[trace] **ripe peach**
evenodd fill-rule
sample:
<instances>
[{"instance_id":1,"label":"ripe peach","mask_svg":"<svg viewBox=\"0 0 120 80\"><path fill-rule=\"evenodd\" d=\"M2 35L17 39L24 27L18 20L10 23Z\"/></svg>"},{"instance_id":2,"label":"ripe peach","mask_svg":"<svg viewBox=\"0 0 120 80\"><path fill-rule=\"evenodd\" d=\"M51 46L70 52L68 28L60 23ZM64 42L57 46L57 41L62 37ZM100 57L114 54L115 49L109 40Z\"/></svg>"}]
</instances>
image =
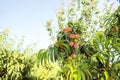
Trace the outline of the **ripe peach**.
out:
<instances>
[{"instance_id":1,"label":"ripe peach","mask_svg":"<svg viewBox=\"0 0 120 80\"><path fill-rule=\"evenodd\" d=\"M69 42L69 45L72 46L74 45L74 42L70 41L72 42Z\"/></svg>"},{"instance_id":2,"label":"ripe peach","mask_svg":"<svg viewBox=\"0 0 120 80\"><path fill-rule=\"evenodd\" d=\"M63 32L67 32L67 29L65 28L64 27Z\"/></svg>"},{"instance_id":3,"label":"ripe peach","mask_svg":"<svg viewBox=\"0 0 120 80\"><path fill-rule=\"evenodd\" d=\"M79 48L79 45L78 44L74 44L74 48L77 49Z\"/></svg>"},{"instance_id":4,"label":"ripe peach","mask_svg":"<svg viewBox=\"0 0 120 80\"><path fill-rule=\"evenodd\" d=\"M68 27L66 28L65 29L64 27L63 32L66 32L67 33L72 31L72 28Z\"/></svg>"},{"instance_id":5,"label":"ripe peach","mask_svg":"<svg viewBox=\"0 0 120 80\"><path fill-rule=\"evenodd\" d=\"M70 34L70 36L69 37L73 39L75 38L75 34Z\"/></svg>"},{"instance_id":6,"label":"ripe peach","mask_svg":"<svg viewBox=\"0 0 120 80\"><path fill-rule=\"evenodd\" d=\"M71 56L74 60L77 56L74 52Z\"/></svg>"},{"instance_id":7,"label":"ripe peach","mask_svg":"<svg viewBox=\"0 0 120 80\"><path fill-rule=\"evenodd\" d=\"M81 35L77 34L76 33L75 38L79 38L80 36Z\"/></svg>"},{"instance_id":8,"label":"ripe peach","mask_svg":"<svg viewBox=\"0 0 120 80\"><path fill-rule=\"evenodd\" d=\"M72 31L72 28L70 27L67 28L69 33L70 32Z\"/></svg>"}]
</instances>

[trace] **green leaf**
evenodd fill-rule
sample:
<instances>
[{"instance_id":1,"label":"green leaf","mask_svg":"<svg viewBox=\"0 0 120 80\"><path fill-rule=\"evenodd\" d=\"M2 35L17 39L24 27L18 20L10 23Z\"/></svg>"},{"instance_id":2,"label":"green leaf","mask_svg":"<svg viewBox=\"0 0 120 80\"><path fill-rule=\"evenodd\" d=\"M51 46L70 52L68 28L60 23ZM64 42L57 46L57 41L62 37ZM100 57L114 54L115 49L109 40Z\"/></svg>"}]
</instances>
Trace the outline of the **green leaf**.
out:
<instances>
[{"instance_id":1,"label":"green leaf","mask_svg":"<svg viewBox=\"0 0 120 80\"><path fill-rule=\"evenodd\" d=\"M66 49L69 50L70 49L69 45L68 45L64 43L65 44L61 44L65 47L65 51Z\"/></svg>"},{"instance_id":2,"label":"green leaf","mask_svg":"<svg viewBox=\"0 0 120 80\"><path fill-rule=\"evenodd\" d=\"M104 80L104 77L101 77L101 80Z\"/></svg>"},{"instance_id":3,"label":"green leaf","mask_svg":"<svg viewBox=\"0 0 120 80\"><path fill-rule=\"evenodd\" d=\"M81 78L81 74L79 70L78 73L78 77L79 79L77 80L79 80L83 79Z\"/></svg>"},{"instance_id":4,"label":"green leaf","mask_svg":"<svg viewBox=\"0 0 120 80\"><path fill-rule=\"evenodd\" d=\"M74 69L72 65L70 65L70 70L72 74L74 71Z\"/></svg>"},{"instance_id":5,"label":"green leaf","mask_svg":"<svg viewBox=\"0 0 120 80\"><path fill-rule=\"evenodd\" d=\"M82 80L85 80L85 75L83 71L80 71Z\"/></svg>"},{"instance_id":6,"label":"green leaf","mask_svg":"<svg viewBox=\"0 0 120 80\"><path fill-rule=\"evenodd\" d=\"M116 70L120 70L120 63L116 63L118 64L114 64L116 65L114 66Z\"/></svg>"},{"instance_id":7,"label":"green leaf","mask_svg":"<svg viewBox=\"0 0 120 80\"><path fill-rule=\"evenodd\" d=\"M102 64L105 64L105 60L103 55L99 55L98 58Z\"/></svg>"},{"instance_id":8,"label":"green leaf","mask_svg":"<svg viewBox=\"0 0 120 80\"><path fill-rule=\"evenodd\" d=\"M78 74L77 73L73 74L73 76L74 80L80 80L78 78Z\"/></svg>"},{"instance_id":9,"label":"green leaf","mask_svg":"<svg viewBox=\"0 0 120 80\"><path fill-rule=\"evenodd\" d=\"M105 71L104 70L105 80L109 80L109 75L107 71Z\"/></svg>"}]
</instances>

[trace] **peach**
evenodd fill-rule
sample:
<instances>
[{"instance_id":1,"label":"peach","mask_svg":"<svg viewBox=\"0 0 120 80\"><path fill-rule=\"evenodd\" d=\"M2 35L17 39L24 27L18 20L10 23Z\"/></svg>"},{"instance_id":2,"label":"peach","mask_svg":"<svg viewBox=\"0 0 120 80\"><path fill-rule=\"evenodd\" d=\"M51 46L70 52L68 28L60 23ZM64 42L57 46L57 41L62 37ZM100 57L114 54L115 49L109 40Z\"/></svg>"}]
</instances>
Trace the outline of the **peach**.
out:
<instances>
[{"instance_id":1,"label":"peach","mask_svg":"<svg viewBox=\"0 0 120 80\"><path fill-rule=\"evenodd\" d=\"M75 34L70 34L70 36L69 37L73 39L75 38Z\"/></svg>"},{"instance_id":2,"label":"peach","mask_svg":"<svg viewBox=\"0 0 120 80\"><path fill-rule=\"evenodd\" d=\"M79 45L78 44L74 44L74 48L77 49L79 48Z\"/></svg>"},{"instance_id":3,"label":"peach","mask_svg":"<svg viewBox=\"0 0 120 80\"><path fill-rule=\"evenodd\" d=\"M80 36L81 35L77 34L76 33L75 38L79 38Z\"/></svg>"},{"instance_id":4,"label":"peach","mask_svg":"<svg viewBox=\"0 0 120 80\"><path fill-rule=\"evenodd\" d=\"M74 59L78 56L74 53L71 55L73 59Z\"/></svg>"},{"instance_id":5,"label":"peach","mask_svg":"<svg viewBox=\"0 0 120 80\"><path fill-rule=\"evenodd\" d=\"M70 41L72 42L69 42L69 45L72 46L74 45L74 42Z\"/></svg>"}]
</instances>

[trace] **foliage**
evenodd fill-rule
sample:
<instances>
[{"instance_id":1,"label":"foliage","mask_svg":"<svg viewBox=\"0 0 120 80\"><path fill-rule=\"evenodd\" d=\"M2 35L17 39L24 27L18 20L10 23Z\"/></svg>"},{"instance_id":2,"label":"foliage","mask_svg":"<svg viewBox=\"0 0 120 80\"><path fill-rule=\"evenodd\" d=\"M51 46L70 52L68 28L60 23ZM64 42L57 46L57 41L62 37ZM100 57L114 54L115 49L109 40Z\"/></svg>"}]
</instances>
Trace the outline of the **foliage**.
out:
<instances>
[{"instance_id":1,"label":"foliage","mask_svg":"<svg viewBox=\"0 0 120 80\"><path fill-rule=\"evenodd\" d=\"M10 38L9 35L9 29L6 29L2 32L0 32L0 80L41 80L56 79L54 80L58 79L62 79L61 75L58 74L61 69L58 63L56 62L47 63L46 65L42 66L38 66L39 64L37 63L37 59L38 55L36 54L35 53L34 49L31 47L25 48L27 49L22 49L22 47L23 39L21 42L21 40L16 43L15 43L16 41ZM43 51L42 53L44 53L44 51L45 50L40 50Z\"/></svg>"},{"instance_id":2,"label":"foliage","mask_svg":"<svg viewBox=\"0 0 120 80\"><path fill-rule=\"evenodd\" d=\"M47 23L46 27L49 33L50 37L53 41L54 43L50 45L47 49L40 49L38 53L34 54L35 53L34 48L30 48L30 47L23 50L22 47L23 42L22 40L17 43L16 44L14 39L9 38L9 31L8 29L4 30L6 31L0 32L0 80L119 80L120 78L120 24L120 6L115 11L113 8L113 4L109 4L109 0L105 0L105 6L103 6L103 10L99 8L99 4L100 0L72 0L69 7L68 8L64 7L58 10L57 18L58 20L58 31L54 32L50 21L47 21ZM55 36L55 32L56 34L56 39Z\"/></svg>"},{"instance_id":3,"label":"foliage","mask_svg":"<svg viewBox=\"0 0 120 80\"><path fill-rule=\"evenodd\" d=\"M19 49L20 45L23 45L18 43L17 48L15 48L15 44L11 42L16 42L14 41L13 40L9 38L9 31L10 30L6 29L4 31L0 33L0 79L3 80L20 80L25 79L29 80L31 78L29 74L30 73L30 69L33 65L34 60L33 60L31 56L27 56L29 52L27 51L31 49L30 48L25 50L26 51L23 51ZM19 42L21 43L21 41Z\"/></svg>"},{"instance_id":4,"label":"foliage","mask_svg":"<svg viewBox=\"0 0 120 80\"><path fill-rule=\"evenodd\" d=\"M38 58L41 61L48 62L55 61L59 62L60 65L62 69L61 73L64 79L69 80L94 80L92 79L99 80L107 80L112 79L119 80L119 62L119 58L120 54L119 50L120 44L119 46L120 22L119 23L120 19L119 11L120 12L119 6L116 11L112 11L115 10L111 7L114 5L108 5L109 1L106 1L106 6L103 6L103 10L98 8L99 2L98 0L93 0L89 1L83 0L71 0L73 1L69 4L72 6L69 6L67 10L63 8L59 9L57 14L59 29L57 35L56 41L52 46L48 48L47 53L40 54L43 56ZM52 29L49 24L48 28L52 30L47 30L51 33L53 33ZM77 39L74 37L77 33L80 37ZM76 40L78 45L75 49L74 45L76 44ZM44 63L40 62L42 65L46 63Z\"/></svg>"},{"instance_id":5,"label":"foliage","mask_svg":"<svg viewBox=\"0 0 120 80\"><path fill-rule=\"evenodd\" d=\"M47 63L46 65L37 67L37 65L34 65L33 69L31 71L31 76L32 74L35 78L35 80L50 80L50 79L54 80L58 80L58 79L62 80L62 78L59 74L59 71L61 71L61 69L58 63L56 62L57 63L50 62L52 63Z\"/></svg>"}]
</instances>

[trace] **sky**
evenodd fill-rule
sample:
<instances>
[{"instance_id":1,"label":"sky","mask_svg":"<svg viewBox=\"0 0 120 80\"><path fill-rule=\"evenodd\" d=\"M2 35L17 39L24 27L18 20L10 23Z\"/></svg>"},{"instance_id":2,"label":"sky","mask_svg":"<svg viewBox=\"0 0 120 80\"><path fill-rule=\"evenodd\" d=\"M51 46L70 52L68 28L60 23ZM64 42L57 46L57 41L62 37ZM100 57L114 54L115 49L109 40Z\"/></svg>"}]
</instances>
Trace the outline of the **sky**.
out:
<instances>
[{"instance_id":1,"label":"sky","mask_svg":"<svg viewBox=\"0 0 120 80\"><path fill-rule=\"evenodd\" d=\"M4 29L5 28L10 27L10 31L12 35L12 36L16 36L19 40L23 35L25 37L25 41L24 42L25 46L35 42L37 42L38 48L47 48L51 43L48 33L46 30L45 25L47 20L51 20L51 19L57 22L56 19L56 11L61 5L61 0L0 0L0 31Z\"/></svg>"},{"instance_id":2,"label":"sky","mask_svg":"<svg viewBox=\"0 0 120 80\"><path fill-rule=\"evenodd\" d=\"M26 46L35 42L37 42L37 48L47 48L51 43L48 33L46 30L45 25L47 20L54 20L54 23L57 23L56 13L57 9L61 7L61 0L0 0L0 31L4 29L5 28L10 27L11 37L12 35L15 39L19 39L23 36L25 36L25 40L24 42L25 46Z\"/></svg>"}]
</instances>

